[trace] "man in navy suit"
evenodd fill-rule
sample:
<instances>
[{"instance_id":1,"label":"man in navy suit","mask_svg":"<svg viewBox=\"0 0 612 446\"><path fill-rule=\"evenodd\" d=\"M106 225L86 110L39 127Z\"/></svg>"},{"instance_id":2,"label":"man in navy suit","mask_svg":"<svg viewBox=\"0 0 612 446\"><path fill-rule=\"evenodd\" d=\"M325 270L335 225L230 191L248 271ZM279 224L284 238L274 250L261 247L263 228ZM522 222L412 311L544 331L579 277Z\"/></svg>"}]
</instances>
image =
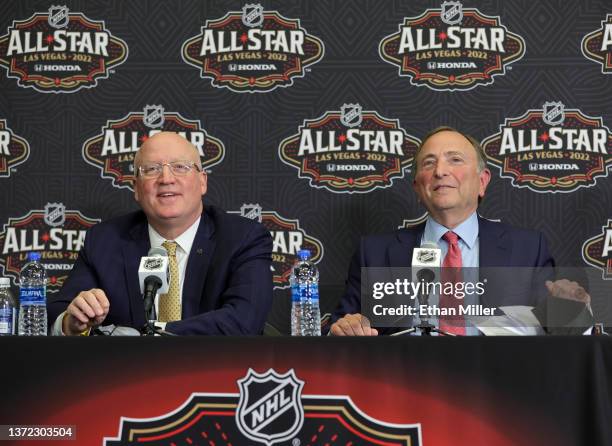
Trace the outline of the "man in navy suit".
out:
<instances>
[{"instance_id":1,"label":"man in navy suit","mask_svg":"<svg viewBox=\"0 0 612 446\"><path fill-rule=\"evenodd\" d=\"M227 214L212 206L204 206L201 200L207 189L207 175L202 169L198 150L184 138L172 132L163 132L150 137L135 155L135 198L142 210L98 224L88 231L84 245L69 277L57 296L49 304L49 317L55 334L75 335L85 333L93 326L111 324L141 328L145 325L144 308L138 275L139 262L152 246L171 246L176 255L175 269L177 273L169 284L176 289L174 303L166 310L166 296L160 296L156 306L167 331L176 334L240 335L261 333L272 302L271 252L272 244L269 232L260 224L251 220Z\"/></svg>"},{"instance_id":2,"label":"man in navy suit","mask_svg":"<svg viewBox=\"0 0 612 446\"><path fill-rule=\"evenodd\" d=\"M483 198L491 177L490 171L486 167L484 154L478 142L471 137L449 127L441 127L429 133L424 139L415 156L415 174L413 186L420 200L429 212L426 223L411 229L401 229L392 234L364 237L351 263L345 292L333 317L330 335L378 335L378 330L370 326L370 321L361 314L361 267L410 267L413 249L420 246L422 241L433 241L441 247L443 259L452 248L444 235L452 231L463 267L543 267L554 266L554 262L549 252L543 235L538 232L519 229L480 218L476 213L479 201ZM584 289L574 282L563 279L556 281L546 281L546 287L552 296L581 301L589 299ZM519 293L505 305L536 305L529 293Z\"/></svg>"}]
</instances>

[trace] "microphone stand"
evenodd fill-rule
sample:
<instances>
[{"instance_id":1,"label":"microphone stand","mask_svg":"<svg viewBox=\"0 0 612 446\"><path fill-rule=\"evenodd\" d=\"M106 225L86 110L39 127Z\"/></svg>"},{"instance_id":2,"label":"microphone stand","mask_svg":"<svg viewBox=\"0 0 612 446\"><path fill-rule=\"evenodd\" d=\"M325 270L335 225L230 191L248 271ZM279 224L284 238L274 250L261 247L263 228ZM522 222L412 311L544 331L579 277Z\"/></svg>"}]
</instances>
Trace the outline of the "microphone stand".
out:
<instances>
[{"instance_id":1,"label":"microphone stand","mask_svg":"<svg viewBox=\"0 0 612 446\"><path fill-rule=\"evenodd\" d=\"M167 331L161 328L154 325L153 321L148 321L145 325L141 330L141 336L178 336L175 334Z\"/></svg>"},{"instance_id":2,"label":"microphone stand","mask_svg":"<svg viewBox=\"0 0 612 446\"><path fill-rule=\"evenodd\" d=\"M158 278L153 277L153 279L149 281L150 277L145 280L145 290L143 294L144 309L145 315L145 324L140 331L142 336L154 336L159 329L154 325L154 321L156 318L155 314L154 301L155 295L162 284Z\"/></svg>"},{"instance_id":3,"label":"microphone stand","mask_svg":"<svg viewBox=\"0 0 612 446\"><path fill-rule=\"evenodd\" d=\"M145 308L145 324L141 330L141 336L154 336L158 327L154 326L155 315L153 306L152 305L148 312Z\"/></svg>"},{"instance_id":4,"label":"microphone stand","mask_svg":"<svg viewBox=\"0 0 612 446\"><path fill-rule=\"evenodd\" d=\"M419 317L420 323L415 326L405 330L391 334L394 336L405 335L413 333L420 329L421 336L431 336L431 333L437 333L444 336L448 336L455 337L459 335L453 333L447 332L438 328L429 322L427 317ZM429 293L419 293L418 300L420 305L428 305Z\"/></svg>"}]
</instances>

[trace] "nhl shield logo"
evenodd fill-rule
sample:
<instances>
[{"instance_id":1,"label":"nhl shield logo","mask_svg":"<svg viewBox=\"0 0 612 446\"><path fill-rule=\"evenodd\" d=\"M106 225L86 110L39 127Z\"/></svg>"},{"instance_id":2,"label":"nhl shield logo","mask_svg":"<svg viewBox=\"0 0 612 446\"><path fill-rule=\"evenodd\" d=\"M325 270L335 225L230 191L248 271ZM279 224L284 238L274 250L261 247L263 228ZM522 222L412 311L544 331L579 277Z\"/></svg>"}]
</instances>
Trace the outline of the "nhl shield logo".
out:
<instances>
[{"instance_id":1,"label":"nhl shield logo","mask_svg":"<svg viewBox=\"0 0 612 446\"><path fill-rule=\"evenodd\" d=\"M246 204L246 203L241 206L240 211L240 215L243 217L258 221L260 224L262 221L262 207L258 204Z\"/></svg>"},{"instance_id":2,"label":"nhl shield logo","mask_svg":"<svg viewBox=\"0 0 612 446\"><path fill-rule=\"evenodd\" d=\"M164 112L163 106L159 105L146 105L144 109L143 121L146 126L150 128L158 128L162 127L165 121Z\"/></svg>"},{"instance_id":3,"label":"nhl shield logo","mask_svg":"<svg viewBox=\"0 0 612 446\"><path fill-rule=\"evenodd\" d=\"M68 8L65 6L51 6L49 9L49 13L48 22L51 27L58 29L64 28L68 25L69 21Z\"/></svg>"},{"instance_id":4,"label":"nhl shield logo","mask_svg":"<svg viewBox=\"0 0 612 446\"><path fill-rule=\"evenodd\" d=\"M268 446L272 444L289 440L302 429L304 421L304 410L301 400L301 393L304 382L296 378L293 368L283 375L277 374L272 368L260 375L250 368L246 376L238 382L240 390L240 397L236 417L236 422L241 433L251 440L264 443Z\"/></svg>"},{"instance_id":5,"label":"nhl shield logo","mask_svg":"<svg viewBox=\"0 0 612 446\"><path fill-rule=\"evenodd\" d=\"M159 269L163 264L163 258L161 257L153 257L155 258L150 258L146 259L143 265L145 269L153 271Z\"/></svg>"},{"instance_id":6,"label":"nhl shield logo","mask_svg":"<svg viewBox=\"0 0 612 446\"><path fill-rule=\"evenodd\" d=\"M431 263L435 260L436 256L436 252L432 250L424 250L418 252L417 257L418 261L424 263Z\"/></svg>"},{"instance_id":7,"label":"nhl shield logo","mask_svg":"<svg viewBox=\"0 0 612 446\"><path fill-rule=\"evenodd\" d=\"M542 120L548 125L552 126L561 125L565 119L564 103L558 102L548 102L548 101L543 104L543 111Z\"/></svg>"},{"instance_id":8,"label":"nhl shield logo","mask_svg":"<svg viewBox=\"0 0 612 446\"><path fill-rule=\"evenodd\" d=\"M360 125L362 121L362 108L360 104L343 104L341 108L341 114L340 119L341 123L347 127L352 128Z\"/></svg>"},{"instance_id":9,"label":"nhl shield logo","mask_svg":"<svg viewBox=\"0 0 612 446\"><path fill-rule=\"evenodd\" d=\"M62 226L65 221L65 215L66 207L61 203L46 203L44 210L44 220L46 224L52 227Z\"/></svg>"},{"instance_id":10,"label":"nhl shield logo","mask_svg":"<svg viewBox=\"0 0 612 446\"><path fill-rule=\"evenodd\" d=\"M246 4L242 9L242 22L245 26L250 27L257 27L263 24L264 17L263 13L264 9L260 4Z\"/></svg>"},{"instance_id":11,"label":"nhl shield logo","mask_svg":"<svg viewBox=\"0 0 612 446\"><path fill-rule=\"evenodd\" d=\"M462 5L459 1L444 1L441 6L441 13L440 17L443 22L449 25L456 25L461 23L463 18L463 14Z\"/></svg>"}]
</instances>

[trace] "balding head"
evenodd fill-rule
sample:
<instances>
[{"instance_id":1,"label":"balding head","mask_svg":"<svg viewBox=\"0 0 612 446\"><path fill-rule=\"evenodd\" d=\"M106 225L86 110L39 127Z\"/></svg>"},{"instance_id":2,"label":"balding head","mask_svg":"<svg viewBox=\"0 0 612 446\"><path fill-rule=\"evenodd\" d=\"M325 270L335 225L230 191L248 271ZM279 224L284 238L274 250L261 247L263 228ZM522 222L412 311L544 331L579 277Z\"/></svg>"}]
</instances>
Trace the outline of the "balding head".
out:
<instances>
[{"instance_id":1,"label":"balding head","mask_svg":"<svg viewBox=\"0 0 612 446\"><path fill-rule=\"evenodd\" d=\"M146 158L147 153L158 147L165 147L172 148L172 150L181 150L186 156L185 160L196 162L199 168L201 169L201 160L197 148L186 139L176 133L165 131L156 134L148 138L142 145L134 157L134 172L136 176L138 172L138 166L142 165L142 160Z\"/></svg>"}]
</instances>

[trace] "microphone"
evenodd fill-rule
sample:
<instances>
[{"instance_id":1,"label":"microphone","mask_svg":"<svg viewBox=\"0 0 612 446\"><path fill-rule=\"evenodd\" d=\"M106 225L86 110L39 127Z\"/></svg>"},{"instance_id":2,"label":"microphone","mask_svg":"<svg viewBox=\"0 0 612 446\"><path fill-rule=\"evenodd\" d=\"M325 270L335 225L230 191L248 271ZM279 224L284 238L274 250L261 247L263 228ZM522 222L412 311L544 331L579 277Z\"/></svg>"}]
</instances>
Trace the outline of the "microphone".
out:
<instances>
[{"instance_id":1,"label":"microphone","mask_svg":"<svg viewBox=\"0 0 612 446\"><path fill-rule=\"evenodd\" d=\"M420 282L424 285L418 289L420 290L418 297L419 302L426 305L430 294L425 292L426 286L427 285L439 279L439 269L441 265L441 250L436 242L426 241L422 241L421 247L413 249L412 268L412 282Z\"/></svg>"},{"instance_id":2,"label":"microphone","mask_svg":"<svg viewBox=\"0 0 612 446\"><path fill-rule=\"evenodd\" d=\"M150 249L147 256L141 258L138 274L139 274L140 289L143 296L144 302L145 315L148 321L151 315L155 296L157 292L162 293L167 293L169 286L169 267L168 254L166 249L162 247L156 247Z\"/></svg>"}]
</instances>

